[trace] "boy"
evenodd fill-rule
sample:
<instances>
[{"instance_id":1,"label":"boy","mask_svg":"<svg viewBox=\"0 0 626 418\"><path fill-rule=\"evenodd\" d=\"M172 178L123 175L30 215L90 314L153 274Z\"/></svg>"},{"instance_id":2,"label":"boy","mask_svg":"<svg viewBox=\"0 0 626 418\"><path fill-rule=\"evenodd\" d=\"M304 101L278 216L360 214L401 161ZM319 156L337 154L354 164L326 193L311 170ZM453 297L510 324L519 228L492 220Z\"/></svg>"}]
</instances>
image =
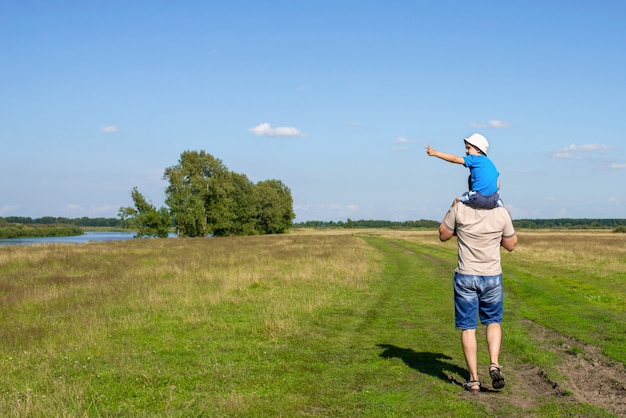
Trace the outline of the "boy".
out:
<instances>
[{"instance_id":1,"label":"boy","mask_svg":"<svg viewBox=\"0 0 626 418\"><path fill-rule=\"evenodd\" d=\"M498 191L500 187L499 174L494 164L487 156L487 152L489 145L487 139L482 135L475 133L464 139L466 151L466 157L461 157L437 151L429 146L426 147L427 155L434 156L449 162L464 165L470 169L469 184L469 191L460 196L458 200L471 207L479 209L492 209L499 206L504 206L500 199Z\"/></svg>"}]
</instances>

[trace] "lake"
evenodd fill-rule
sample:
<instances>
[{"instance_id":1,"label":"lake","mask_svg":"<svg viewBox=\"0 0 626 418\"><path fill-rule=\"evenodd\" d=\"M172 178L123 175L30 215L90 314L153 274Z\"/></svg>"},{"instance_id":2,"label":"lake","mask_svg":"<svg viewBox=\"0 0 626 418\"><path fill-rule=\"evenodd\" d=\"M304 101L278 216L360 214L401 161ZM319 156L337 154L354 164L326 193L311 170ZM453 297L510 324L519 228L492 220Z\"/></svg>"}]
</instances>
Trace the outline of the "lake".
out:
<instances>
[{"instance_id":1,"label":"lake","mask_svg":"<svg viewBox=\"0 0 626 418\"><path fill-rule=\"evenodd\" d=\"M91 231L79 236L56 237L24 238L0 239L0 246L21 245L45 244L60 243L74 243L78 244L97 241L115 241L133 239L135 235L135 232L99 232ZM170 234L170 237L175 237L175 234Z\"/></svg>"}]
</instances>

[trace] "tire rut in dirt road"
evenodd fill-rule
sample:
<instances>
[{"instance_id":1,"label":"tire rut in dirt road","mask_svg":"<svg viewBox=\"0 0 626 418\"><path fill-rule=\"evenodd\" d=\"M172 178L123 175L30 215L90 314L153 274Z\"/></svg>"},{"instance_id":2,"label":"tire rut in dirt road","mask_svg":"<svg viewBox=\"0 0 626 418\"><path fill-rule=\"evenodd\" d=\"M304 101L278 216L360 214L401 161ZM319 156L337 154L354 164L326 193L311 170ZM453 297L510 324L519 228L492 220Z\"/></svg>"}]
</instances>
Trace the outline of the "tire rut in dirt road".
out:
<instances>
[{"instance_id":1,"label":"tire rut in dirt road","mask_svg":"<svg viewBox=\"0 0 626 418\"><path fill-rule=\"evenodd\" d=\"M527 320L524 325L530 330L530 334L542 348L555 354L562 360L557 369L560 374L565 377L561 383L552 379L546 372L535 366L520 369L513 372L519 385L531 396L560 396L599 407L619 416L626 416L626 369L623 364L612 360L603 355L598 347L581 343L573 338L565 336Z\"/></svg>"},{"instance_id":2,"label":"tire rut in dirt road","mask_svg":"<svg viewBox=\"0 0 626 418\"><path fill-rule=\"evenodd\" d=\"M491 390L490 382L485 383L479 397L470 396L490 409L497 410L497 405L506 401L521 413L517 416L529 417L529 411L545 403L554 402L565 404L584 403L604 409L608 413L626 417L626 371L624 364L610 360L596 347L583 344L570 337L566 337L530 321L525 321L525 326L529 329L530 334L540 347L555 354L562 360L556 369L563 378L555 378L539 367L531 364L516 364L502 369L507 379L507 385L503 392Z\"/></svg>"}]
</instances>

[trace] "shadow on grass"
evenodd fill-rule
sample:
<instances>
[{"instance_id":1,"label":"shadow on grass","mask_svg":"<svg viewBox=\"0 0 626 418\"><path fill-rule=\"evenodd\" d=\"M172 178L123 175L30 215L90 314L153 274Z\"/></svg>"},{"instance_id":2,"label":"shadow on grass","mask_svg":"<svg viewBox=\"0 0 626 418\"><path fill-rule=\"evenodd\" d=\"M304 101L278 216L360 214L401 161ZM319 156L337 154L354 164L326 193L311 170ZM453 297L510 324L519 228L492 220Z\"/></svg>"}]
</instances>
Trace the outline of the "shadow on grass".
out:
<instances>
[{"instance_id":1,"label":"shadow on grass","mask_svg":"<svg viewBox=\"0 0 626 418\"><path fill-rule=\"evenodd\" d=\"M417 371L440 379L462 387L464 381L460 381L453 375L464 376L468 376L468 370L447 362L446 360L451 360L452 358L441 353L423 352L417 352L411 349L403 348L388 344L377 344L378 347L385 350L379 356L386 359L397 358L401 360L409 367Z\"/></svg>"}]
</instances>

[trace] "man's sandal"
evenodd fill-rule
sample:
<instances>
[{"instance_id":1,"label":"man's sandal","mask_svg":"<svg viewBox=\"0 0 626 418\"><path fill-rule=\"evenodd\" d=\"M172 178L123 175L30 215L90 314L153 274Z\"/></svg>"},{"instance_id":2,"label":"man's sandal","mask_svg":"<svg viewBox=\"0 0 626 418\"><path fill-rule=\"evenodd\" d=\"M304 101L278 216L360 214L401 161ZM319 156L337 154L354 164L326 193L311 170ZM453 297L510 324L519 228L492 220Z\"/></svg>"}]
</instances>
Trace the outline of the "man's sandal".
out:
<instances>
[{"instance_id":1,"label":"man's sandal","mask_svg":"<svg viewBox=\"0 0 626 418\"><path fill-rule=\"evenodd\" d=\"M463 388L468 391L473 393L477 393L480 392L481 385L480 381L476 380L474 381L467 381L463 383ZM477 389L473 388L477 387Z\"/></svg>"},{"instance_id":2,"label":"man's sandal","mask_svg":"<svg viewBox=\"0 0 626 418\"><path fill-rule=\"evenodd\" d=\"M505 385L505 380L504 376L501 371L501 366L492 363L489 367L489 374L492 380L492 387L495 389L502 389Z\"/></svg>"}]
</instances>

